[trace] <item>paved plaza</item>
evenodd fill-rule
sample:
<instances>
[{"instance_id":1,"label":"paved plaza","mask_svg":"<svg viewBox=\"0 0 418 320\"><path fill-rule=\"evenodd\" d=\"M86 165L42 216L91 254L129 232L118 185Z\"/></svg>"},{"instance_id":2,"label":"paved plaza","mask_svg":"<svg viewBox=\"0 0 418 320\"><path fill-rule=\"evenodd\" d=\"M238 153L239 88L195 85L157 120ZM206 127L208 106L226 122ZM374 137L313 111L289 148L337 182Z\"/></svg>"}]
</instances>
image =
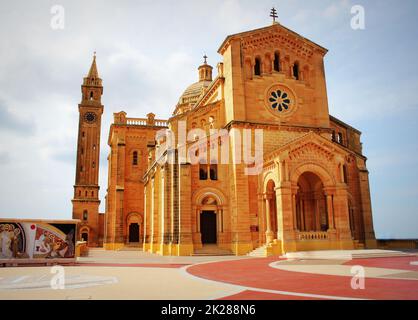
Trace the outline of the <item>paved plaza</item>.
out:
<instances>
[{"instance_id":1,"label":"paved plaza","mask_svg":"<svg viewBox=\"0 0 418 320\"><path fill-rule=\"evenodd\" d=\"M126 251L112 252L96 249L91 251L89 257L81 257L75 266L65 266L65 289L51 289L51 280L55 275L51 267L8 267L0 269L0 299L136 299L188 300L237 299L258 299L269 300L302 299L418 299L418 253L413 251L403 255L387 257L351 259L352 260L337 259L305 258L301 257L289 259L282 257L256 258L252 257L218 256L164 257L140 251ZM353 267L362 266L365 276L364 289L352 289Z\"/></svg>"}]
</instances>

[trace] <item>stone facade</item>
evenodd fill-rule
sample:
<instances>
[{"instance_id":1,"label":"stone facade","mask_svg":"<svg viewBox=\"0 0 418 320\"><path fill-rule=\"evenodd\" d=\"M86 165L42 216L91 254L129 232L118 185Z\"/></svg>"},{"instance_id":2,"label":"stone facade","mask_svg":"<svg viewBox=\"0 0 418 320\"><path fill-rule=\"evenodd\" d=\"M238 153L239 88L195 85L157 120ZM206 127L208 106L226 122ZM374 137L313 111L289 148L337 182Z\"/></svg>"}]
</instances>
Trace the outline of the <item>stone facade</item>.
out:
<instances>
[{"instance_id":1,"label":"stone facade","mask_svg":"<svg viewBox=\"0 0 418 320\"><path fill-rule=\"evenodd\" d=\"M209 244L237 255L246 254L263 245L266 255L303 250L326 249L349 249L361 247L374 247L376 243L373 228L368 173L360 139L360 132L329 114L323 59L327 50L279 24L275 23L268 27L228 36L218 50L224 60L217 65L217 76L212 80L212 67L205 61L198 69L199 81L188 87L180 98L171 118L166 121L155 119L155 114L148 114L147 118L128 118L125 112L116 113L110 131L108 143L111 150L108 160L109 174L106 203L104 247L108 249L117 249L134 242L145 250L163 255L189 255ZM250 151L248 158L243 147Z\"/></svg>"}]
</instances>

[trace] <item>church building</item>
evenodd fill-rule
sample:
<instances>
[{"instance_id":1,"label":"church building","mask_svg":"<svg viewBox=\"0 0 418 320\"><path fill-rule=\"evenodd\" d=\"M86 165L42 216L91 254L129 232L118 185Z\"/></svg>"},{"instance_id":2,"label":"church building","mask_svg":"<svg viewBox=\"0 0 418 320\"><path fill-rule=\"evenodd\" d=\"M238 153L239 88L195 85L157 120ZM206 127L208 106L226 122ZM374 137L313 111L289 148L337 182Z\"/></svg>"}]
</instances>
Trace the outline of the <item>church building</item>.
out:
<instances>
[{"instance_id":1,"label":"church building","mask_svg":"<svg viewBox=\"0 0 418 320\"><path fill-rule=\"evenodd\" d=\"M366 157L362 154L361 132L329 114L324 62L328 50L276 22L269 26L228 36L217 50L223 59L216 65L216 76L206 57L197 72L197 82L190 85L180 97L170 119L159 119L152 112L143 118L131 118L123 111L116 113L108 135L108 179L105 214L99 214L98 179L103 86L97 70L96 57L82 86L82 101L79 106L80 118L77 157L76 179L73 202L73 217L81 220L78 237L87 241L89 246L101 246L110 250L118 250L126 246L137 246L156 254L182 256L197 254L206 248L243 256L256 250L266 256L296 251L338 249L372 248L376 246L373 223Z\"/></svg>"}]
</instances>

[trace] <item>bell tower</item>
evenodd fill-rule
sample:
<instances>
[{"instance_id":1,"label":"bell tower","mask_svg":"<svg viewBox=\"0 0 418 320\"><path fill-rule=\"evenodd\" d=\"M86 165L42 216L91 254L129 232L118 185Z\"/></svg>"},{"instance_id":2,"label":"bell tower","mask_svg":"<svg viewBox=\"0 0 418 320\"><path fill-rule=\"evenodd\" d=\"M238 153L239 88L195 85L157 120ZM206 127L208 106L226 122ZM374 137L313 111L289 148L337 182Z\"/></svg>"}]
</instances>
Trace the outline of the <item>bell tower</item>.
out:
<instances>
[{"instance_id":1,"label":"bell tower","mask_svg":"<svg viewBox=\"0 0 418 320\"><path fill-rule=\"evenodd\" d=\"M103 233L99 225L99 186L98 182L99 174L100 141L101 123L101 119L103 111L103 106L101 103L101 97L103 93L102 79L99 78L96 62L96 55L94 55L92 64L88 74L84 79L81 87L82 97L81 103L78 105L79 113L79 122L76 171L74 190L74 196L72 201L73 207L72 218L81 220L78 238L87 241L89 246L99 246L101 241L100 237Z\"/></svg>"}]
</instances>

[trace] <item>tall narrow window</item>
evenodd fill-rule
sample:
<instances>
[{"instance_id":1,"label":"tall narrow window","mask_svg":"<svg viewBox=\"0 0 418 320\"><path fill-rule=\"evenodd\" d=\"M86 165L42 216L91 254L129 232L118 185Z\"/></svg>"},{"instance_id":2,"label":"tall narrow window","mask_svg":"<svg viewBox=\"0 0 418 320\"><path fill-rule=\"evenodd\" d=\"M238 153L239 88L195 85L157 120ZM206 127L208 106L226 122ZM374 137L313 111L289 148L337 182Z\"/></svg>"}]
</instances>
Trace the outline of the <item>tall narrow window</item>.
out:
<instances>
[{"instance_id":1,"label":"tall narrow window","mask_svg":"<svg viewBox=\"0 0 418 320\"><path fill-rule=\"evenodd\" d=\"M93 100L93 92L90 92L90 100Z\"/></svg>"},{"instance_id":2,"label":"tall narrow window","mask_svg":"<svg viewBox=\"0 0 418 320\"><path fill-rule=\"evenodd\" d=\"M343 144L343 136L341 132L339 132L338 135L337 142L341 144Z\"/></svg>"},{"instance_id":3,"label":"tall narrow window","mask_svg":"<svg viewBox=\"0 0 418 320\"><path fill-rule=\"evenodd\" d=\"M255 60L254 70L254 74L257 76L260 76L261 74L261 59L257 57Z\"/></svg>"},{"instance_id":4,"label":"tall narrow window","mask_svg":"<svg viewBox=\"0 0 418 320\"><path fill-rule=\"evenodd\" d=\"M343 177L344 183L348 183L347 167L346 165L343 165Z\"/></svg>"},{"instance_id":5,"label":"tall narrow window","mask_svg":"<svg viewBox=\"0 0 418 320\"><path fill-rule=\"evenodd\" d=\"M274 55L274 71L275 71L279 72L280 70L280 56L278 52L277 51Z\"/></svg>"},{"instance_id":6,"label":"tall narrow window","mask_svg":"<svg viewBox=\"0 0 418 320\"><path fill-rule=\"evenodd\" d=\"M138 165L138 153L139 152L135 151L133 153L132 165L136 165L134 166Z\"/></svg>"},{"instance_id":7,"label":"tall narrow window","mask_svg":"<svg viewBox=\"0 0 418 320\"><path fill-rule=\"evenodd\" d=\"M199 179L202 180L207 180L208 176L207 169L207 165L205 164L200 164L199 167Z\"/></svg>"},{"instance_id":8,"label":"tall narrow window","mask_svg":"<svg viewBox=\"0 0 418 320\"><path fill-rule=\"evenodd\" d=\"M299 81L300 76L299 71L299 64L296 62L293 67L293 75L297 81L298 79Z\"/></svg>"},{"instance_id":9,"label":"tall narrow window","mask_svg":"<svg viewBox=\"0 0 418 320\"><path fill-rule=\"evenodd\" d=\"M211 164L210 167L210 179L215 181L218 180L217 171L217 164Z\"/></svg>"},{"instance_id":10,"label":"tall narrow window","mask_svg":"<svg viewBox=\"0 0 418 320\"><path fill-rule=\"evenodd\" d=\"M89 211L85 210L83 212L83 220L86 221L88 220L88 212Z\"/></svg>"}]
</instances>

